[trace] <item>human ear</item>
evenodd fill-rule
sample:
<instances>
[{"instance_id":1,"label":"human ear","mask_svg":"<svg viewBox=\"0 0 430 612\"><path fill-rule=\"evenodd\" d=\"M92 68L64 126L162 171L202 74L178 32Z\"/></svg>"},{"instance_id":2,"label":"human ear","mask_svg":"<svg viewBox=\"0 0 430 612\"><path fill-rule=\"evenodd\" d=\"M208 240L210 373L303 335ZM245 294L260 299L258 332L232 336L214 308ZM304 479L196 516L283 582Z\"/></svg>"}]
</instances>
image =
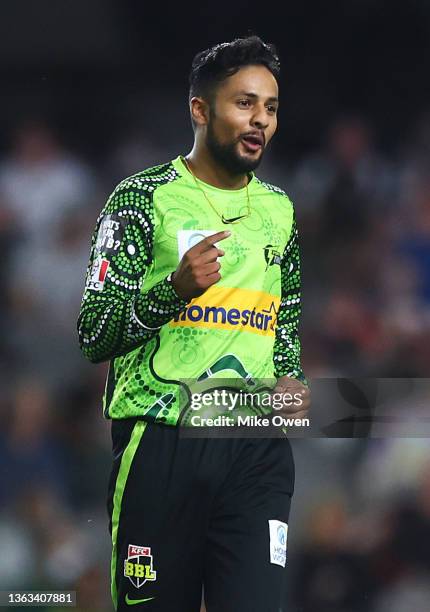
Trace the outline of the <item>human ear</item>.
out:
<instances>
[{"instance_id":1,"label":"human ear","mask_svg":"<svg viewBox=\"0 0 430 612\"><path fill-rule=\"evenodd\" d=\"M195 123L200 126L207 125L209 117L209 108L207 103L204 99L200 97L195 96L190 99L190 110L191 116Z\"/></svg>"}]
</instances>

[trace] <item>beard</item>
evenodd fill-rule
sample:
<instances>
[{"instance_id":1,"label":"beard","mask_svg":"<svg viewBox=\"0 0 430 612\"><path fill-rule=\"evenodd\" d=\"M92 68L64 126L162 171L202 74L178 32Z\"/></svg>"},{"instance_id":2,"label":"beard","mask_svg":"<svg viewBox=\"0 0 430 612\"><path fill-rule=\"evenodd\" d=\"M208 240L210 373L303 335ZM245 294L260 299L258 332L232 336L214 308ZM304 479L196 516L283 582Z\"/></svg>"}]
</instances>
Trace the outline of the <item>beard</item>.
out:
<instances>
[{"instance_id":1,"label":"beard","mask_svg":"<svg viewBox=\"0 0 430 612\"><path fill-rule=\"evenodd\" d=\"M253 159L240 155L237 148L240 139L226 144L220 143L214 131L214 115L210 110L210 119L207 125L206 140L206 145L213 158L220 166L224 167L227 171L233 175L245 174L256 169L261 163L263 156L263 150L258 158Z\"/></svg>"}]
</instances>

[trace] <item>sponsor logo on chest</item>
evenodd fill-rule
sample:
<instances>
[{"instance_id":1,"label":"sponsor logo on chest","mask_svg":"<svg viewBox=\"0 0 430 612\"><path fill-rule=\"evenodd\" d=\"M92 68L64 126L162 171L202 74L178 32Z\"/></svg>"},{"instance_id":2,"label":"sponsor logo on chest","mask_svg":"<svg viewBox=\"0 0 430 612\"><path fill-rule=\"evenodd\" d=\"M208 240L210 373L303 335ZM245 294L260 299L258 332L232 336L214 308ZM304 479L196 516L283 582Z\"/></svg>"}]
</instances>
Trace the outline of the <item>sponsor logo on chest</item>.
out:
<instances>
[{"instance_id":1,"label":"sponsor logo on chest","mask_svg":"<svg viewBox=\"0 0 430 612\"><path fill-rule=\"evenodd\" d=\"M255 290L212 286L201 296L192 300L185 310L174 318L168 325L173 326L189 326L235 330L239 330L266 336L274 336L275 332L277 314L280 302L280 297Z\"/></svg>"}]
</instances>

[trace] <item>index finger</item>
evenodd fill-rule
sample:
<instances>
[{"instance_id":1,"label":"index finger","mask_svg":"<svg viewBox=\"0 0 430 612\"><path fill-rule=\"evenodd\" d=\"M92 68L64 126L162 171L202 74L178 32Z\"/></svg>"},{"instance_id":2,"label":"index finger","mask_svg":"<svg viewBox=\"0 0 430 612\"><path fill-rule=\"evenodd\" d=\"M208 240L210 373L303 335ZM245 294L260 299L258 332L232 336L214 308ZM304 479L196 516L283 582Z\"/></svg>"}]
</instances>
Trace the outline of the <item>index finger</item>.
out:
<instances>
[{"instance_id":1,"label":"index finger","mask_svg":"<svg viewBox=\"0 0 430 612\"><path fill-rule=\"evenodd\" d=\"M227 230L224 231L218 232L209 236L205 238L193 247L192 246L192 250L196 253L201 253L207 250L211 247L217 242L226 238L230 236L231 232Z\"/></svg>"}]
</instances>

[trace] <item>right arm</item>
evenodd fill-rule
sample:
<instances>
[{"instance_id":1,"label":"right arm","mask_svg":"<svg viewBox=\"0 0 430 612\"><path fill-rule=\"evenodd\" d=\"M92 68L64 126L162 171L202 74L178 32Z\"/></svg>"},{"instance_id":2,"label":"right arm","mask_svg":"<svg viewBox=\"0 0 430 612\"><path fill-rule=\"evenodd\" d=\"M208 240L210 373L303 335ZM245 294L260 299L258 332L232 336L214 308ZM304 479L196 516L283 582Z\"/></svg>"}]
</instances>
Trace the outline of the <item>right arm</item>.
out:
<instances>
[{"instance_id":1,"label":"right arm","mask_svg":"<svg viewBox=\"0 0 430 612\"><path fill-rule=\"evenodd\" d=\"M99 363L124 354L147 342L159 333L160 328L186 307L188 301L178 296L167 276L144 293L140 291L147 273L153 261L152 251L153 243L153 220L144 205L137 208L132 204L147 199L148 193L136 189L124 188L120 184L111 196L99 218L92 238L90 259L87 271L85 288L77 324L80 347L85 356L93 363Z\"/></svg>"}]
</instances>

